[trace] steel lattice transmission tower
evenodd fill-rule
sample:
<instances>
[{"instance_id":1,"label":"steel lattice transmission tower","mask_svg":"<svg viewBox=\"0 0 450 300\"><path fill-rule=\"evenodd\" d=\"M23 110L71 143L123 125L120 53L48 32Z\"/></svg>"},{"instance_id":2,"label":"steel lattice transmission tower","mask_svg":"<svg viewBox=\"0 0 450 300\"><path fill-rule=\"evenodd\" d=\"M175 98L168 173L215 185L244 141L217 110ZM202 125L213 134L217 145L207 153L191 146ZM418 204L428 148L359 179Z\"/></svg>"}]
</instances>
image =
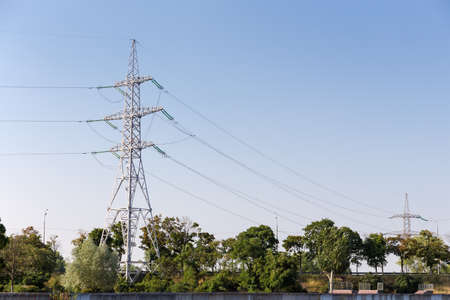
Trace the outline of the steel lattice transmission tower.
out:
<instances>
[{"instance_id":1,"label":"steel lattice transmission tower","mask_svg":"<svg viewBox=\"0 0 450 300\"><path fill-rule=\"evenodd\" d=\"M121 144L109 150L116 153L120 160L120 168L113 191L111 201L107 210L106 225L101 238L101 244L105 244L113 225L117 223L121 223L122 234L124 241L125 252L120 265L124 269L127 281L133 281L135 272L143 262L133 260L133 249L136 245L136 237L140 228L146 226L157 255L159 256L158 247L151 221L153 217L141 154L143 149L154 146L153 143L141 141L141 118L149 114L161 111L161 107L145 108L141 107L140 92L140 85L147 81L152 81L158 88L163 89L151 76L139 76L139 72L136 48L136 40L131 41L131 51L128 64L128 72L125 80L118 82L111 87L118 89L124 97L124 106L121 112L105 117L105 120L123 120ZM141 192L145 202L144 207L136 207L134 201L137 192ZM123 194L126 201L120 199Z\"/></svg>"},{"instance_id":2,"label":"steel lattice transmission tower","mask_svg":"<svg viewBox=\"0 0 450 300\"><path fill-rule=\"evenodd\" d=\"M411 228L411 219L420 219L426 221L428 221L426 219L419 215L410 213L408 197L408 193L405 193L404 211L403 214L397 214L390 217L391 219L396 218L402 218L403 220L403 230L402 234L403 238L407 238L411 237L412 233Z\"/></svg>"}]
</instances>

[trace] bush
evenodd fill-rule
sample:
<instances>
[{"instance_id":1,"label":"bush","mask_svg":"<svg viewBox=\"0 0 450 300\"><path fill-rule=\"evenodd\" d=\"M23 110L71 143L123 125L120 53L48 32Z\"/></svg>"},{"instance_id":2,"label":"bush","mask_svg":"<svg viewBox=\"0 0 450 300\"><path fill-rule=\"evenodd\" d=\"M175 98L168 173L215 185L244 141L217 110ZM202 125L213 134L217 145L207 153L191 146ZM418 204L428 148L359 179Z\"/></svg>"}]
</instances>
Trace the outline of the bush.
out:
<instances>
[{"instance_id":1,"label":"bush","mask_svg":"<svg viewBox=\"0 0 450 300\"><path fill-rule=\"evenodd\" d=\"M163 292L168 291L169 288L171 284L171 282L167 280L160 278L159 276L147 274L142 281L136 284L134 288L131 289L135 292Z\"/></svg>"},{"instance_id":2,"label":"bush","mask_svg":"<svg viewBox=\"0 0 450 300\"><path fill-rule=\"evenodd\" d=\"M219 292L236 291L239 285L238 281L232 273L228 271L222 271L207 279L198 287L196 291L201 292Z\"/></svg>"},{"instance_id":3,"label":"bush","mask_svg":"<svg viewBox=\"0 0 450 300\"><path fill-rule=\"evenodd\" d=\"M14 292L17 293L22 293L37 292L41 292L42 290L38 287L34 285L15 285L14 288Z\"/></svg>"},{"instance_id":4,"label":"bush","mask_svg":"<svg viewBox=\"0 0 450 300\"><path fill-rule=\"evenodd\" d=\"M409 275L404 274L406 275L401 275L396 278L394 284L394 291L397 293L414 293L417 291L420 280Z\"/></svg>"}]
</instances>

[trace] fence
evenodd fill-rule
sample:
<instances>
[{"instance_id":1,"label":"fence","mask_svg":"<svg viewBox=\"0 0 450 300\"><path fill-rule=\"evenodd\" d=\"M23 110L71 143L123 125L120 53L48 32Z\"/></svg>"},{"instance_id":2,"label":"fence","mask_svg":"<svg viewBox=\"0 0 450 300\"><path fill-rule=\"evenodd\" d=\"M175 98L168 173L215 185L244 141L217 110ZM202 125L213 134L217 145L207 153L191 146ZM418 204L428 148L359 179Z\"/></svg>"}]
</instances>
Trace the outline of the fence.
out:
<instances>
[{"instance_id":1,"label":"fence","mask_svg":"<svg viewBox=\"0 0 450 300\"><path fill-rule=\"evenodd\" d=\"M164 293L137 293L132 294L80 294L75 300L450 300L450 295L424 295L402 294L386 294L364 295L359 295L355 294L349 295L312 294L292 293L247 293Z\"/></svg>"},{"instance_id":2,"label":"fence","mask_svg":"<svg viewBox=\"0 0 450 300\"><path fill-rule=\"evenodd\" d=\"M50 298L50 294L48 293L0 293L0 300L49 300Z\"/></svg>"}]
</instances>

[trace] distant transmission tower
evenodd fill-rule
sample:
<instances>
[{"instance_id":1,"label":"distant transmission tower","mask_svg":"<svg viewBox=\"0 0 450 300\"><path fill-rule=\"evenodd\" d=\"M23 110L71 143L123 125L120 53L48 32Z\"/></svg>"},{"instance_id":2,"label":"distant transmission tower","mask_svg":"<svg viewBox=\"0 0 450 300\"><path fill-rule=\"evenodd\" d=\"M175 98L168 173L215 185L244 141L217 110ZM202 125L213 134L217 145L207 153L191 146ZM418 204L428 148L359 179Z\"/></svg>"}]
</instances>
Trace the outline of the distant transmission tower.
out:
<instances>
[{"instance_id":1,"label":"distant transmission tower","mask_svg":"<svg viewBox=\"0 0 450 300\"><path fill-rule=\"evenodd\" d=\"M113 225L117 223L121 224L122 233L124 241L125 253L121 262L121 267L124 268L127 280L133 282L136 272L144 262L133 260L133 250L136 246L136 239L137 231L144 225L147 229L152 243L158 256L159 252L157 243L152 225L148 220L153 218L149 195L141 155L143 149L155 146L151 143L141 141L141 118L149 114L161 111L161 107L145 108L141 107L140 94L140 85L147 81L152 81L158 88L163 89L151 76L139 77L139 72L136 48L136 41L132 39L127 75L125 80L118 82L112 86L120 91L124 98L124 106L123 111L106 117L104 120L123 120L122 141L120 145L114 147L109 151L116 154L120 160L120 168L110 204L107 209L106 226L102 233L101 244L105 244ZM136 207L134 202L137 189L141 191L145 202L144 207ZM121 199L123 192L126 202Z\"/></svg>"},{"instance_id":2,"label":"distant transmission tower","mask_svg":"<svg viewBox=\"0 0 450 300\"><path fill-rule=\"evenodd\" d=\"M426 219L419 215L415 214L411 214L409 208L408 193L405 193L405 197L404 210L403 214L397 214L390 217L391 219L396 218L402 218L403 220L403 230L402 237L405 238L411 237L412 234L411 229L411 219L420 219L426 221L428 221Z\"/></svg>"}]
</instances>

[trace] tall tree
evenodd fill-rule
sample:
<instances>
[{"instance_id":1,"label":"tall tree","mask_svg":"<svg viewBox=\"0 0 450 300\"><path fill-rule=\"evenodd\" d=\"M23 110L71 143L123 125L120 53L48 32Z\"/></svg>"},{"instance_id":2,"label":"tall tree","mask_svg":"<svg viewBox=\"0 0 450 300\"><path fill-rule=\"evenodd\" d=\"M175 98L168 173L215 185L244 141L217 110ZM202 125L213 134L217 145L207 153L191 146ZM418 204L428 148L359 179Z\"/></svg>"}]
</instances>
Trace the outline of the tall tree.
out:
<instances>
[{"instance_id":1,"label":"tall tree","mask_svg":"<svg viewBox=\"0 0 450 300\"><path fill-rule=\"evenodd\" d=\"M422 230L418 236L414 238L417 242L415 252L416 257L420 259L428 268L430 273L433 273L436 269L435 267L439 265L442 261L449 262L450 258L450 254L449 247L444 243L442 239L433 235L430 231L426 230Z\"/></svg>"},{"instance_id":2,"label":"tall tree","mask_svg":"<svg viewBox=\"0 0 450 300\"><path fill-rule=\"evenodd\" d=\"M301 274L302 268L302 256L304 248L304 237L300 236L289 235L283 242L283 246L286 251L292 255L297 258L299 266L299 271Z\"/></svg>"},{"instance_id":3,"label":"tall tree","mask_svg":"<svg viewBox=\"0 0 450 300\"><path fill-rule=\"evenodd\" d=\"M387 252L394 255L398 256L400 260L401 272L404 273L405 265L405 261L413 257L415 253L414 253L416 248L415 245L415 241L411 238L405 238L399 235L398 236L390 237L386 239L387 247Z\"/></svg>"},{"instance_id":4,"label":"tall tree","mask_svg":"<svg viewBox=\"0 0 450 300\"><path fill-rule=\"evenodd\" d=\"M305 245L308 251L308 256L316 261L318 268L329 278L329 290L331 294L333 291L333 281L335 273L341 273L347 271L350 266L350 259L355 250L354 241L357 233L352 231L345 227L339 228L334 225L334 222L328 219L322 219L324 220L313 222L304 228L304 237Z\"/></svg>"},{"instance_id":5,"label":"tall tree","mask_svg":"<svg viewBox=\"0 0 450 300\"><path fill-rule=\"evenodd\" d=\"M82 243L79 247L75 248L72 253L73 257L73 262L69 264L63 282L65 288L70 291L77 292L108 292L112 291L116 281L119 267L119 262L118 255L109 249L106 245L102 246L97 246L90 238Z\"/></svg>"},{"instance_id":6,"label":"tall tree","mask_svg":"<svg viewBox=\"0 0 450 300\"><path fill-rule=\"evenodd\" d=\"M0 224L0 250L4 248L7 244L8 242L8 238L6 235L6 230L5 226L1 223ZM4 265L4 262L1 256L0 257L0 269L2 269ZM0 220L1 222L1 218Z\"/></svg>"},{"instance_id":7,"label":"tall tree","mask_svg":"<svg viewBox=\"0 0 450 300\"><path fill-rule=\"evenodd\" d=\"M278 242L271 228L265 225L251 227L244 231L238 234L234 242L231 247L231 256L238 262L241 267L239 281L240 279L240 288L249 291L255 291L262 290L263 286L260 280L261 268L265 263L265 258L268 252L275 253Z\"/></svg>"},{"instance_id":8,"label":"tall tree","mask_svg":"<svg viewBox=\"0 0 450 300\"><path fill-rule=\"evenodd\" d=\"M378 267L381 267L384 271L384 265L387 263L386 258L388 251L387 244L383 234L379 233L373 233L368 236L364 241L364 256L366 260L368 265L374 268L376 273L378 273Z\"/></svg>"},{"instance_id":9,"label":"tall tree","mask_svg":"<svg viewBox=\"0 0 450 300\"><path fill-rule=\"evenodd\" d=\"M15 284L20 282L36 290L44 288L45 284L50 278L53 273L64 272L64 266L63 258L56 249L52 249L51 244L43 244L39 233L32 227L28 227L22 231L21 235L13 235L9 237L7 246L0 251L0 256L4 262L4 269L10 280L10 290L13 291Z\"/></svg>"},{"instance_id":10,"label":"tall tree","mask_svg":"<svg viewBox=\"0 0 450 300\"><path fill-rule=\"evenodd\" d=\"M10 292L14 292L14 285L18 277L22 275L29 267L28 260L26 260L26 249L22 239L18 238L17 236L11 235L8 240L8 243L5 248L1 250L1 256L4 263L4 269L9 278L10 282Z\"/></svg>"}]
</instances>

